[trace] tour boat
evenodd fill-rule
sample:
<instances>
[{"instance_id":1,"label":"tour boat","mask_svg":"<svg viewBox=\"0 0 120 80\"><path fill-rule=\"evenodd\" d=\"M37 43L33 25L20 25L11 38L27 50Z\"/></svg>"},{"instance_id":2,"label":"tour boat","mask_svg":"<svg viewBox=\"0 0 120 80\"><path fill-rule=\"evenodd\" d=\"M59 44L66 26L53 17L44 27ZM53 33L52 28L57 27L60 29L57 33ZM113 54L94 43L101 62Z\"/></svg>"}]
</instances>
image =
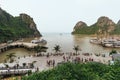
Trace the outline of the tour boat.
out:
<instances>
[{"instance_id":1,"label":"tour boat","mask_svg":"<svg viewBox=\"0 0 120 80\"><path fill-rule=\"evenodd\" d=\"M95 44L101 44L101 41L97 39L90 39L90 41L88 42Z\"/></svg>"},{"instance_id":2,"label":"tour boat","mask_svg":"<svg viewBox=\"0 0 120 80\"><path fill-rule=\"evenodd\" d=\"M43 39L34 39L36 40L32 40L31 43L38 44L47 44L47 41Z\"/></svg>"},{"instance_id":3,"label":"tour boat","mask_svg":"<svg viewBox=\"0 0 120 80\"><path fill-rule=\"evenodd\" d=\"M114 48L120 47L120 41L115 39L106 39L108 40L103 40L102 43L103 46L106 47L116 47Z\"/></svg>"}]
</instances>

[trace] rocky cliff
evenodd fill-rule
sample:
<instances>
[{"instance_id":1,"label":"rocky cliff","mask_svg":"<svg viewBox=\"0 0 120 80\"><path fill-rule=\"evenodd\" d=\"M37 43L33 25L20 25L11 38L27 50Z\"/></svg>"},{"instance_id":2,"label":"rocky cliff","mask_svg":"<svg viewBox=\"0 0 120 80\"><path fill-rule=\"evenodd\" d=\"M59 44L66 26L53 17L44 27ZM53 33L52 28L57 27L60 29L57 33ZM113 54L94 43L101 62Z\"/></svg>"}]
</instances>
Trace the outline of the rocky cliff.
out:
<instances>
[{"instance_id":1,"label":"rocky cliff","mask_svg":"<svg viewBox=\"0 0 120 80\"><path fill-rule=\"evenodd\" d=\"M33 36L41 36L40 32L38 31L35 23L33 19L33 17L32 19L29 15L25 14L20 14L20 16L21 20L27 24L28 24L28 26L32 31L33 29L34 34L33 32Z\"/></svg>"},{"instance_id":2,"label":"rocky cliff","mask_svg":"<svg viewBox=\"0 0 120 80\"><path fill-rule=\"evenodd\" d=\"M84 27L87 27L87 24L85 22L81 21L77 22L77 23L74 28L74 31L78 29L80 29Z\"/></svg>"},{"instance_id":3,"label":"rocky cliff","mask_svg":"<svg viewBox=\"0 0 120 80\"><path fill-rule=\"evenodd\" d=\"M104 33L102 34L106 33L105 34L107 33L112 34L116 34L116 28L117 28L115 23L110 19L107 17L103 16L99 18L98 18L97 22L90 26L84 25L84 28L83 25L78 25L78 22L73 29L72 35L73 34L95 34ZM117 23L120 24L120 22ZM76 26L77 26L77 27L76 28ZM119 28L119 30L120 30L120 29Z\"/></svg>"},{"instance_id":4,"label":"rocky cliff","mask_svg":"<svg viewBox=\"0 0 120 80\"><path fill-rule=\"evenodd\" d=\"M109 32L115 31L114 30L116 25L115 24L112 20L107 17L103 16L104 17L100 17L97 22L96 25L97 26L99 27L99 30L103 30Z\"/></svg>"},{"instance_id":5,"label":"rocky cliff","mask_svg":"<svg viewBox=\"0 0 120 80\"><path fill-rule=\"evenodd\" d=\"M33 17L32 19L29 15L25 14L20 14L20 16L17 16L15 17L11 15L5 11L0 8L0 42L5 42L9 40L15 40L20 38L33 37L40 37L41 35L39 31L38 31L35 23L33 19Z\"/></svg>"}]
</instances>

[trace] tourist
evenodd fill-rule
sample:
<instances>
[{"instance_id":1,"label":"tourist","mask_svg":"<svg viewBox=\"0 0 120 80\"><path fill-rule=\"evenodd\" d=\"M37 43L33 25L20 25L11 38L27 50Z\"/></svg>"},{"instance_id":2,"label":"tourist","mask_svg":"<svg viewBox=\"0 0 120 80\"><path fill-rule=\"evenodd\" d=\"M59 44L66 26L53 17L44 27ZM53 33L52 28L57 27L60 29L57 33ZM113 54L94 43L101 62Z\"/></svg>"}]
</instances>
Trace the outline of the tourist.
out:
<instances>
[{"instance_id":1,"label":"tourist","mask_svg":"<svg viewBox=\"0 0 120 80\"><path fill-rule=\"evenodd\" d=\"M53 68L55 65L55 60L53 60L53 63L52 61L53 64Z\"/></svg>"}]
</instances>

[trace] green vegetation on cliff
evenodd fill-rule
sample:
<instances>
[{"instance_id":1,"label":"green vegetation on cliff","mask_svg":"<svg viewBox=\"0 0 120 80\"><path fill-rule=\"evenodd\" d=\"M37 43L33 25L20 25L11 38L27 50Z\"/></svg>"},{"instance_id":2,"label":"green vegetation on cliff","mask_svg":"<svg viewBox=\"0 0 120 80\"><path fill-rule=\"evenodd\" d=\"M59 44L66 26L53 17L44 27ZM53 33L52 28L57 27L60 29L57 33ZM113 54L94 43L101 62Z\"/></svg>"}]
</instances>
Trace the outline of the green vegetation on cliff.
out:
<instances>
[{"instance_id":1,"label":"green vegetation on cliff","mask_svg":"<svg viewBox=\"0 0 120 80\"><path fill-rule=\"evenodd\" d=\"M72 34L88 34L86 35L91 34L89 35L93 34L102 35L102 34L106 35L111 34L109 35L114 34L120 34L120 21L116 24L110 19L107 17L103 16L99 18L96 23L90 26L87 26L86 23L85 23L81 21L78 22L75 26L73 30Z\"/></svg>"},{"instance_id":2,"label":"green vegetation on cliff","mask_svg":"<svg viewBox=\"0 0 120 80\"><path fill-rule=\"evenodd\" d=\"M79 29L77 29L73 32L71 33L74 34L85 34L89 35L94 34L98 31L99 27L95 25L93 25L91 26L83 27Z\"/></svg>"},{"instance_id":3,"label":"green vegetation on cliff","mask_svg":"<svg viewBox=\"0 0 120 80\"><path fill-rule=\"evenodd\" d=\"M15 40L21 38L28 37L41 36L38 30L37 29L35 24L32 18L29 16L25 14L21 14L20 16L14 17L5 11L0 8L0 42L5 42L9 40ZM26 20L28 19L29 21Z\"/></svg>"},{"instance_id":4,"label":"green vegetation on cliff","mask_svg":"<svg viewBox=\"0 0 120 80\"><path fill-rule=\"evenodd\" d=\"M90 62L85 64L81 63L66 63L62 65L60 65L50 70L41 72L38 72L28 76L29 77L23 77L22 80L119 80L120 78L120 66L119 68L120 64L119 62L114 65L108 65L100 63L94 62Z\"/></svg>"},{"instance_id":5,"label":"green vegetation on cliff","mask_svg":"<svg viewBox=\"0 0 120 80\"><path fill-rule=\"evenodd\" d=\"M120 35L120 25L116 25L116 26L115 30L110 34L115 34Z\"/></svg>"}]
</instances>

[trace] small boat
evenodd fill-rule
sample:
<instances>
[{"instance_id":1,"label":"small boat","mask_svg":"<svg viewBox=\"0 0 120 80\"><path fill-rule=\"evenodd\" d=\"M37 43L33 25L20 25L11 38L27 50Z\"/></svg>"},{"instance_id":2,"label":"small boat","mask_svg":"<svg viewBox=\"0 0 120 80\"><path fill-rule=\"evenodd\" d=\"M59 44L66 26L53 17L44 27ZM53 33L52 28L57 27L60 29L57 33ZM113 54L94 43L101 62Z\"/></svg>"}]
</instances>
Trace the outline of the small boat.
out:
<instances>
[{"instance_id":1,"label":"small boat","mask_svg":"<svg viewBox=\"0 0 120 80\"><path fill-rule=\"evenodd\" d=\"M90 39L89 42L95 44L101 44L101 41L97 39Z\"/></svg>"},{"instance_id":2,"label":"small boat","mask_svg":"<svg viewBox=\"0 0 120 80\"><path fill-rule=\"evenodd\" d=\"M36 40L32 40L31 43L38 44L47 44L47 41L43 39L34 39Z\"/></svg>"}]
</instances>

